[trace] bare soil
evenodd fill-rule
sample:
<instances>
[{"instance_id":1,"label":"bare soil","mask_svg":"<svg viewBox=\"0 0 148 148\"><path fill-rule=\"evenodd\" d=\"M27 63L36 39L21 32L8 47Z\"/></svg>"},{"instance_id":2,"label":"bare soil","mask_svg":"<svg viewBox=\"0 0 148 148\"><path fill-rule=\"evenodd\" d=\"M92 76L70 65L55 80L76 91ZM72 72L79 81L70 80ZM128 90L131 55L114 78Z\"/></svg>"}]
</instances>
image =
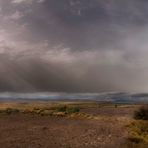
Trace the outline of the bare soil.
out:
<instances>
[{"instance_id":1,"label":"bare soil","mask_svg":"<svg viewBox=\"0 0 148 148\"><path fill-rule=\"evenodd\" d=\"M130 106L114 107L115 106L108 107L92 108L94 107L90 108L86 108L82 109L82 111L89 114L98 115L104 116L115 117L120 117L133 118L133 114L135 110L138 110L136 109L140 106L137 105L133 106L135 105L130 105Z\"/></svg>"},{"instance_id":2,"label":"bare soil","mask_svg":"<svg viewBox=\"0 0 148 148\"><path fill-rule=\"evenodd\" d=\"M91 108L89 109L82 109L83 112L91 113L97 115L97 114L104 117L97 120L83 119L77 119L62 117L39 116L35 115L26 115L22 114L6 115L0 115L0 147L3 148L122 148L126 148L126 143L127 133L125 125L127 124L130 119L132 114L135 109L133 108L103 108L101 109Z\"/></svg>"}]
</instances>

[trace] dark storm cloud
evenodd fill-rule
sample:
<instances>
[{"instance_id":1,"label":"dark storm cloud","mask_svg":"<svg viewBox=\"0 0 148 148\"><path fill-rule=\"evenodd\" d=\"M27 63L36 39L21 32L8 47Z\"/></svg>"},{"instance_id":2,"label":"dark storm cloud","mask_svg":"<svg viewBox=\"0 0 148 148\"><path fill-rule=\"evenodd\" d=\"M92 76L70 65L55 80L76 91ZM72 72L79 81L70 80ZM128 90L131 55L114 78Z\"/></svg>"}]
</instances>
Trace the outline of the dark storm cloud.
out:
<instances>
[{"instance_id":1,"label":"dark storm cloud","mask_svg":"<svg viewBox=\"0 0 148 148\"><path fill-rule=\"evenodd\" d=\"M71 92L88 92L111 91L148 91L148 83L147 78L148 70L147 61L148 49L147 51L148 44L147 40L148 36L148 23L147 19L148 15L148 8L147 10L148 1L144 0L72 0L0 0L0 84L0 91L48 91Z\"/></svg>"},{"instance_id":2,"label":"dark storm cloud","mask_svg":"<svg viewBox=\"0 0 148 148\"><path fill-rule=\"evenodd\" d=\"M65 0L59 1L51 0L47 0L41 3L35 4L32 7L32 12L24 17L23 21L29 23L29 27L32 34L31 35L37 39L44 39L48 40L52 43L58 43L62 42L65 46L69 46L75 50L83 50L95 48L118 48L120 39L128 35L129 30L133 28L137 28L145 26L147 23L147 19L148 12L147 7L148 1L139 1L131 0L130 2L126 0L124 1L104 0L106 1L94 0Z\"/></svg>"},{"instance_id":3,"label":"dark storm cloud","mask_svg":"<svg viewBox=\"0 0 148 148\"><path fill-rule=\"evenodd\" d=\"M1 75L0 84L0 90L3 91L21 91L25 92L40 91L57 91L62 92L60 91L69 92L92 92L104 90L107 88L111 90L114 89L102 83L101 88L100 85L94 83L96 82L92 79L91 81L90 75L92 77L94 74L94 72L99 72L94 70L89 72L83 77L84 76L77 77L75 71L74 73L68 72L71 71L73 67L69 67L68 66L69 70L67 70L67 65L65 68L65 65L59 64L46 63L40 59L32 59L15 62L9 59L9 57L3 56L1 56L1 62L0 66L1 70L0 75Z\"/></svg>"}]
</instances>

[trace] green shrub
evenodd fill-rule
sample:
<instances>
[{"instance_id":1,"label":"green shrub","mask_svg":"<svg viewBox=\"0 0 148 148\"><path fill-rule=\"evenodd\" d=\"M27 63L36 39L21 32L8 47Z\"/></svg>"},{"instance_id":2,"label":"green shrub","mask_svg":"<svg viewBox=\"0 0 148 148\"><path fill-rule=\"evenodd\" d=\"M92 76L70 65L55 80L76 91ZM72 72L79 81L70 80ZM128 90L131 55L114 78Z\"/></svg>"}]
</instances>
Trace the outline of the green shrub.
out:
<instances>
[{"instance_id":1,"label":"green shrub","mask_svg":"<svg viewBox=\"0 0 148 148\"><path fill-rule=\"evenodd\" d=\"M66 106L58 106L58 108L57 106L55 110L58 112L65 112L66 114L70 114L79 112L80 110L80 108L78 107L72 107L68 106L70 107Z\"/></svg>"},{"instance_id":2,"label":"green shrub","mask_svg":"<svg viewBox=\"0 0 148 148\"><path fill-rule=\"evenodd\" d=\"M140 108L138 109L140 110L135 111L134 116L134 118L138 120L138 119L147 120L148 120L148 104L147 106L143 106Z\"/></svg>"},{"instance_id":3,"label":"green shrub","mask_svg":"<svg viewBox=\"0 0 148 148\"><path fill-rule=\"evenodd\" d=\"M67 108L67 106L63 105L65 106L60 105L62 106L59 106L55 109L59 112L66 112Z\"/></svg>"},{"instance_id":4,"label":"green shrub","mask_svg":"<svg viewBox=\"0 0 148 148\"><path fill-rule=\"evenodd\" d=\"M79 112L80 110L80 108L78 107L68 107L66 111L66 113L70 114Z\"/></svg>"}]
</instances>

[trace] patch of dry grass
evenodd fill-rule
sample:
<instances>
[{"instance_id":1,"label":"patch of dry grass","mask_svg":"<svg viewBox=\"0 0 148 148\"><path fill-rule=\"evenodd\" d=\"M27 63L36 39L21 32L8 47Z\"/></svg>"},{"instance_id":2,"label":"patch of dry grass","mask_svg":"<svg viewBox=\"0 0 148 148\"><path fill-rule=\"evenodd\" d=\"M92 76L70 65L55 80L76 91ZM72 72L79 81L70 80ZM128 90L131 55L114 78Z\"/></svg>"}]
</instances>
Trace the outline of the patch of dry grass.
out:
<instances>
[{"instance_id":1,"label":"patch of dry grass","mask_svg":"<svg viewBox=\"0 0 148 148\"><path fill-rule=\"evenodd\" d=\"M133 142L138 143L139 143L143 142L148 144L148 121L144 121L141 120L137 121L133 121L129 126L129 135L128 139Z\"/></svg>"}]
</instances>

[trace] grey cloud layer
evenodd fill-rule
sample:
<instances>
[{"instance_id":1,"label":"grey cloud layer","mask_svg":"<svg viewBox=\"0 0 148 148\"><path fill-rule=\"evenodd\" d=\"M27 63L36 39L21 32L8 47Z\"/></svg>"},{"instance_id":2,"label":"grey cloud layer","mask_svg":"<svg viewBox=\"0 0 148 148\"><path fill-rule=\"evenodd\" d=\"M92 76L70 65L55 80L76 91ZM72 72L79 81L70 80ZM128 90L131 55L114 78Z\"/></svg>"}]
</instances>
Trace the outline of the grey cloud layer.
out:
<instances>
[{"instance_id":1,"label":"grey cloud layer","mask_svg":"<svg viewBox=\"0 0 148 148\"><path fill-rule=\"evenodd\" d=\"M148 57L148 41L148 20L147 22L148 11L147 7L148 1L144 0L91 0L62 0L57 1L53 0L0 0L0 84L0 91L54 91L77 92L119 91L148 91L148 83L147 79L148 69L147 61Z\"/></svg>"}]
</instances>

